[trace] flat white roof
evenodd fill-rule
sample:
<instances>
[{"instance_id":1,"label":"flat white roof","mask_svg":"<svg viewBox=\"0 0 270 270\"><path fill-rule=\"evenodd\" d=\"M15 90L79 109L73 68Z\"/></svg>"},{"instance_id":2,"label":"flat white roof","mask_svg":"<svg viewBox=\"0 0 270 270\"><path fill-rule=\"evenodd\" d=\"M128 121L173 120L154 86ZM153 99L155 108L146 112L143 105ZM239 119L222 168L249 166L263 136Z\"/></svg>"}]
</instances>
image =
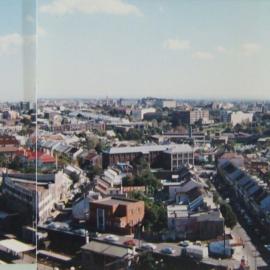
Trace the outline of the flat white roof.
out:
<instances>
[{"instance_id":1,"label":"flat white roof","mask_svg":"<svg viewBox=\"0 0 270 270\"><path fill-rule=\"evenodd\" d=\"M21 253L33 250L36 248L32 245L26 244L15 239L5 239L0 241L0 249L4 249L9 250L18 254Z\"/></svg>"},{"instance_id":2,"label":"flat white roof","mask_svg":"<svg viewBox=\"0 0 270 270\"><path fill-rule=\"evenodd\" d=\"M193 150L191 146L187 144L168 144L166 145L146 145L130 147L112 147L108 152L108 153L113 154L132 153L147 153L157 151L172 151L173 153L180 152L190 152Z\"/></svg>"},{"instance_id":3,"label":"flat white roof","mask_svg":"<svg viewBox=\"0 0 270 270\"><path fill-rule=\"evenodd\" d=\"M188 144L174 144L176 145L172 145L172 147L170 147L164 152L169 153L176 153L181 152L179 153L186 152L192 152L193 150L193 148Z\"/></svg>"},{"instance_id":4,"label":"flat white roof","mask_svg":"<svg viewBox=\"0 0 270 270\"><path fill-rule=\"evenodd\" d=\"M188 206L186 205L168 205L167 208L167 217L170 218L179 218L188 217Z\"/></svg>"}]
</instances>

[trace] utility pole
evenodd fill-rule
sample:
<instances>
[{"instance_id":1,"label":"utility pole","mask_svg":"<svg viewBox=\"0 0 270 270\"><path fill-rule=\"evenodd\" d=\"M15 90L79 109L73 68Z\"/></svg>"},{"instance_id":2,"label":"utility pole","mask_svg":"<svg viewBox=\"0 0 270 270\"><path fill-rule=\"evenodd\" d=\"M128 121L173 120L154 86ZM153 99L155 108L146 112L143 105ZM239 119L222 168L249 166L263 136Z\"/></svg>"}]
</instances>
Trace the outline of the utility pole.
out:
<instances>
[{"instance_id":1,"label":"utility pole","mask_svg":"<svg viewBox=\"0 0 270 270\"><path fill-rule=\"evenodd\" d=\"M253 253L254 257L254 264L255 270L257 270L257 250L255 249Z\"/></svg>"}]
</instances>

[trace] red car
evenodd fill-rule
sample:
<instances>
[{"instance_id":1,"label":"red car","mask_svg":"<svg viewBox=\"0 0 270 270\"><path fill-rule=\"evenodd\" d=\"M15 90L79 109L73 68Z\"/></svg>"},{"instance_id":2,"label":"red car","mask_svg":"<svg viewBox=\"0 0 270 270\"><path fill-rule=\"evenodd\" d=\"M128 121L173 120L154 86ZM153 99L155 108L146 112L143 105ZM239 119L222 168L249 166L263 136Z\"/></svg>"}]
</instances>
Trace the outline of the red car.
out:
<instances>
[{"instance_id":1,"label":"red car","mask_svg":"<svg viewBox=\"0 0 270 270\"><path fill-rule=\"evenodd\" d=\"M129 246L136 246L136 244L135 240L131 239L130 240L126 240L124 243L124 245Z\"/></svg>"}]
</instances>

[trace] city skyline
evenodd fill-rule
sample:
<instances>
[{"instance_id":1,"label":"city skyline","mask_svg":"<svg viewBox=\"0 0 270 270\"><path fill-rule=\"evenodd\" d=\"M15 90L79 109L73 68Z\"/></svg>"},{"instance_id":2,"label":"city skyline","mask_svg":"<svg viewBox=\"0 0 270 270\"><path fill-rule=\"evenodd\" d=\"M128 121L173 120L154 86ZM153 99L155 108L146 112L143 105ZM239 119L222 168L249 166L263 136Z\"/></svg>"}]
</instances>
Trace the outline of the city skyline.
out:
<instances>
[{"instance_id":1,"label":"city skyline","mask_svg":"<svg viewBox=\"0 0 270 270\"><path fill-rule=\"evenodd\" d=\"M267 31L270 20L267 15L270 8L270 3L263 1L249 1L223 2L205 1L203 6L193 1L174 1L166 2L161 0L154 3L122 0L98 1L81 0L74 2L66 0L43 0L36 9L38 24L32 14L22 14L21 10L22 4L17 1L2 1L1 6L0 49L2 80L7 90L5 100L16 100L23 99L23 88L24 70L22 45L30 36L22 25L36 24L38 41L37 52L37 97L66 98L80 97L84 98L101 97L125 97L156 96L172 98L203 98L268 99L270 80L267 71L269 67L269 39ZM8 19L13 13L17 17L9 24Z\"/></svg>"}]
</instances>

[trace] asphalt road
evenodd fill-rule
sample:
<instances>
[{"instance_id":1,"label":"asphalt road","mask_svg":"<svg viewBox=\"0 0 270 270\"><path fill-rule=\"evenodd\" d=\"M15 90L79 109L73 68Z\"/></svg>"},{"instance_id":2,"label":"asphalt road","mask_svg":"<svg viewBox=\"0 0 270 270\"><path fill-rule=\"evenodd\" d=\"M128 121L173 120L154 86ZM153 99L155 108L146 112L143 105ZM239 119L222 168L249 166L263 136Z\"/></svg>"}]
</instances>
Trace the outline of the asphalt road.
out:
<instances>
[{"instance_id":1,"label":"asphalt road","mask_svg":"<svg viewBox=\"0 0 270 270\"><path fill-rule=\"evenodd\" d=\"M266 262L265 262L256 248L253 244L251 240L246 231L242 228L240 224L238 223L234 228L232 231L232 234L236 235L242 239L244 244L244 247L241 248L241 253L244 254L244 255L247 260L250 267L250 270L257 269L257 267L262 266L267 266Z\"/></svg>"}]
</instances>

